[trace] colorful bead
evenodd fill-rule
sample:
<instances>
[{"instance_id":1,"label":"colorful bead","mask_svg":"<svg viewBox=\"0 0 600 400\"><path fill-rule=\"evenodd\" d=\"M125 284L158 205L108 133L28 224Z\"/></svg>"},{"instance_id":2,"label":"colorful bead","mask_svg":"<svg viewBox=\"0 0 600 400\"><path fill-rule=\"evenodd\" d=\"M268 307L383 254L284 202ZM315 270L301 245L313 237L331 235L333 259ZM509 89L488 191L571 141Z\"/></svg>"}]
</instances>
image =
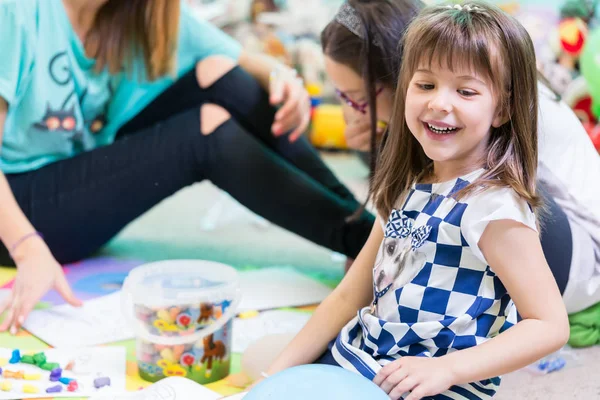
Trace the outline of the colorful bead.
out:
<instances>
[{"instance_id":1,"label":"colorful bead","mask_svg":"<svg viewBox=\"0 0 600 400\"><path fill-rule=\"evenodd\" d=\"M47 388L46 391L48 393L58 393L62 391L62 387L61 385L57 385Z\"/></svg>"},{"instance_id":2,"label":"colorful bead","mask_svg":"<svg viewBox=\"0 0 600 400\"><path fill-rule=\"evenodd\" d=\"M46 360L46 355L43 353L38 353L33 355L33 363L38 366L41 366L46 363L47 359Z\"/></svg>"},{"instance_id":3,"label":"colorful bead","mask_svg":"<svg viewBox=\"0 0 600 400\"><path fill-rule=\"evenodd\" d=\"M25 393L37 393L39 392L39 388L33 385L28 384L24 384L22 387L22 392Z\"/></svg>"},{"instance_id":4,"label":"colorful bead","mask_svg":"<svg viewBox=\"0 0 600 400\"><path fill-rule=\"evenodd\" d=\"M38 366L40 367L40 368L47 371L51 371L55 369L60 367L61 366L57 363L46 363Z\"/></svg>"},{"instance_id":5,"label":"colorful bead","mask_svg":"<svg viewBox=\"0 0 600 400\"><path fill-rule=\"evenodd\" d=\"M23 379L24 377L24 372L22 371L14 371L4 370L3 372L3 376L6 378L19 379Z\"/></svg>"},{"instance_id":6,"label":"colorful bead","mask_svg":"<svg viewBox=\"0 0 600 400\"><path fill-rule=\"evenodd\" d=\"M61 378L62 374L62 369L60 368L56 368L51 371L49 378L50 381L57 381Z\"/></svg>"},{"instance_id":7,"label":"colorful bead","mask_svg":"<svg viewBox=\"0 0 600 400\"><path fill-rule=\"evenodd\" d=\"M1 390L6 392L11 391L12 387L12 383L9 381L2 381L0 384L0 390Z\"/></svg>"},{"instance_id":8,"label":"colorful bead","mask_svg":"<svg viewBox=\"0 0 600 400\"><path fill-rule=\"evenodd\" d=\"M35 364L33 356L29 355L23 355L21 358L20 362L22 363L31 364Z\"/></svg>"},{"instance_id":9,"label":"colorful bead","mask_svg":"<svg viewBox=\"0 0 600 400\"><path fill-rule=\"evenodd\" d=\"M94 381L94 387L96 388L100 388L105 386L109 386L111 385L111 381L109 377L99 377L101 378L96 378Z\"/></svg>"},{"instance_id":10,"label":"colorful bead","mask_svg":"<svg viewBox=\"0 0 600 400\"><path fill-rule=\"evenodd\" d=\"M73 380L72 381L71 380L67 386L67 391L72 392L76 391L78 390L78 386L77 381Z\"/></svg>"},{"instance_id":11,"label":"colorful bead","mask_svg":"<svg viewBox=\"0 0 600 400\"><path fill-rule=\"evenodd\" d=\"M58 380L61 384L68 385L72 380L73 382L73 379L65 377L63 377Z\"/></svg>"},{"instance_id":12,"label":"colorful bead","mask_svg":"<svg viewBox=\"0 0 600 400\"><path fill-rule=\"evenodd\" d=\"M21 350L15 349L12 351L12 355L10 359L9 363L14 364L19 363L21 358L20 351Z\"/></svg>"},{"instance_id":13,"label":"colorful bead","mask_svg":"<svg viewBox=\"0 0 600 400\"><path fill-rule=\"evenodd\" d=\"M25 373L24 375L24 379L27 380L40 380L41 378L41 374L39 373Z\"/></svg>"}]
</instances>

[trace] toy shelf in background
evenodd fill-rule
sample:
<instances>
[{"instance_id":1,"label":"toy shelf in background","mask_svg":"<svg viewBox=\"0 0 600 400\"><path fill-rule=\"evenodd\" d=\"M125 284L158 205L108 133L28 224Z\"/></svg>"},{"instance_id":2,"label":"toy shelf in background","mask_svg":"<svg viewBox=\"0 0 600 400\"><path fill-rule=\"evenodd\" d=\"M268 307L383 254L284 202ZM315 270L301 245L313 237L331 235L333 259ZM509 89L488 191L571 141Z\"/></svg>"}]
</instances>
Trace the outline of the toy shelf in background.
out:
<instances>
[{"instance_id":1,"label":"toy shelf in background","mask_svg":"<svg viewBox=\"0 0 600 400\"><path fill-rule=\"evenodd\" d=\"M559 3L555 2L511 3L504 3L504 9L515 16L525 27L532 38L536 51L538 68L552 90L559 95L573 109L585 128L596 149L600 152L600 61L600 28L597 15L598 7L598 0L567 0Z\"/></svg>"}]
</instances>

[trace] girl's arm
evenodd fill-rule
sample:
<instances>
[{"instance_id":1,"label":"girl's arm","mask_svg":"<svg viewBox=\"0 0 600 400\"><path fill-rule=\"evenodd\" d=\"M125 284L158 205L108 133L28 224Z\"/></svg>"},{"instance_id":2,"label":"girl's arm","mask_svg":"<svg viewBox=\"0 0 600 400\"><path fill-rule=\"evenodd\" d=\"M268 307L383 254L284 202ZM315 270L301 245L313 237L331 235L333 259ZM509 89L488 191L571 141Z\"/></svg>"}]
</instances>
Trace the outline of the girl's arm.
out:
<instances>
[{"instance_id":1,"label":"girl's arm","mask_svg":"<svg viewBox=\"0 0 600 400\"><path fill-rule=\"evenodd\" d=\"M354 263L342 281L337 287L323 302L316 310L314 314L305 326L276 359L266 372L270 375L290 367L313 362L325 351L329 342L334 339L347 322L354 317L359 309L369 304L373 298L372 272L379 247L383 239L383 232L379 220L376 220L369 237Z\"/></svg>"},{"instance_id":2,"label":"girl's arm","mask_svg":"<svg viewBox=\"0 0 600 400\"><path fill-rule=\"evenodd\" d=\"M34 232L34 228L24 215L17 203L4 175L0 170L0 238L7 248L8 248L19 239L30 232ZM1 146L3 136L4 126L8 109L8 105L4 99L0 97L0 144ZM33 242L38 239L31 238ZM15 257L19 255L15 253ZM16 250L23 250L21 248Z\"/></svg>"},{"instance_id":3,"label":"girl's arm","mask_svg":"<svg viewBox=\"0 0 600 400\"><path fill-rule=\"evenodd\" d=\"M4 174L0 170L0 238L7 248L11 250L11 255L17 267L17 273L13 287L10 294L0 305L0 314L7 310L6 316L0 325L0 332L10 329L11 333L15 334L37 302L52 286L72 305L81 305L80 301L74 296L65 278L61 268L40 236L35 234L34 228L21 209L16 200ZM1 144L8 107L7 102L0 96L0 144Z\"/></svg>"},{"instance_id":4,"label":"girl's arm","mask_svg":"<svg viewBox=\"0 0 600 400\"><path fill-rule=\"evenodd\" d=\"M479 241L479 247L488 263L500 279L516 305L522 320L511 328L481 345L449 354L443 357L450 368L454 371L457 383L468 383L504 374L522 368L559 349L565 344L569 336L569 326L566 310L558 288L544 256L538 234L531 229L515 221L509 220L497 220L489 223Z\"/></svg>"}]
</instances>

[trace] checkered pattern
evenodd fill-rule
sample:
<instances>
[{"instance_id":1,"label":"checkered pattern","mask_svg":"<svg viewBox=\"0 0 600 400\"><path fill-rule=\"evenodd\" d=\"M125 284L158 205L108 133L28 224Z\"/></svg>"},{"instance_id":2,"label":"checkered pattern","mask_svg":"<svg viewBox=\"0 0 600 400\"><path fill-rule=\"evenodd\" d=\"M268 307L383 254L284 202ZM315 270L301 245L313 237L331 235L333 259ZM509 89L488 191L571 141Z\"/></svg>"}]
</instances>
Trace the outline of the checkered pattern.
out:
<instances>
[{"instance_id":1,"label":"checkered pattern","mask_svg":"<svg viewBox=\"0 0 600 400\"><path fill-rule=\"evenodd\" d=\"M387 238L405 238L409 235L413 236L411 246L414 251L424 252L426 260L425 264L412 266L416 274L409 283L401 287L392 287L378 301L375 313L367 308L360 311L358 316L345 327L336 342L334 356L340 365L368 376L375 373L381 366L401 356L441 356L450 352L471 347L484 342L516 322L516 310L506 290L499 279L486 263L475 255L465 238L464 230L470 226L462 219L466 211L477 195L469 197L465 202L458 202L451 196L470 183L466 177L452 182L431 185L415 184L401 210L392 210L384 231ZM494 395L500 379L492 379L451 388L446 398L488 398ZM509 217L521 221L528 217L516 214ZM467 176L472 180L479 174ZM402 271L410 270L410 266L405 266Z\"/></svg>"}]
</instances>

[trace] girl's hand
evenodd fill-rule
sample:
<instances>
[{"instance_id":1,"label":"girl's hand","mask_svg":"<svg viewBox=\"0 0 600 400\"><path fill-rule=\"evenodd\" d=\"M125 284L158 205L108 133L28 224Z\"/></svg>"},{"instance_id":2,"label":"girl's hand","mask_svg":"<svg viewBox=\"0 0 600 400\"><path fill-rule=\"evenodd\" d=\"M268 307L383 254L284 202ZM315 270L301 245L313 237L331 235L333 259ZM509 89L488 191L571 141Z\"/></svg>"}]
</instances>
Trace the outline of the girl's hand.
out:
<instances>
[{"instance_id":1,"label":"girl's hand","mask_svg":"<svg viewBox=\"0 0 600 400\"><path fill-rule=\"evenodd\" d=\"M366 152L370 151L371 143L370 139L371 137L371 123L365 118L360 118L347 122L344 133L347 145L351 149Z\"/></svg>"},{"instance_id":2,"label":"girl's hand","mask_svg":"<svg viewBox=\"0 0 600 400\"><path fill-rule=\"evenodd\" d=\"M451 367L445 362L444 358L414 357L405 356L383 367L372 381L379 386L389 395L391 399L399 399L402 395L410 392L404 400L417 400L427 396L433 396L442 393L455 384L455 375Z\"/></svg>"},{"instance_id":3,"label":"girl's hand","mask_svg":"<svg viewBox=\"0 0 600 400\"><path fill-rule=\"evenodd\" d=\"M282 105L280 109L276 112L274 122L272 126L272 131L275 136L279 136L293 129L288 139L292 142L298 139L308 127L310 120L311 103L308 93L304 87L302 79L297 76L296 70L280 65L273 70L270 76L269 84L270 88L270 102L272 106Z\"/></svg>"},{"instance_id":4,"label":"girl's hand","mask_svg":"<svg viewBox=\"0 0 600 400\"><path fill-rule=\"evenodd\" d=\"M10 327L11 334L16 334L30 312L39 300L49 289L54 288L64 298L66 302L74 306L79 306L83 305L74 295L64 275L62 268L54 258L42 238L31 238L19 246L14 257L17 267L17 274L10 294L0 306L0 314L7 310L4 321L0 325L0 332L5 331Z\"/></svg>"},{"instance_id":5,"label":"girl's hand","mask_svg":"<svg viewBox=\"0 0 600 400\"><path fill-rule=\"evenodd\" d=\"M351 149L366 152L370 151L371 145L371 123L369 114L361 114L344 104L342 106L344 118L346 125L344 133L347 145ZM377 140L378 142L385 129L385 128L378 126L376 129Z\"/></svg>"}]
</instances>

